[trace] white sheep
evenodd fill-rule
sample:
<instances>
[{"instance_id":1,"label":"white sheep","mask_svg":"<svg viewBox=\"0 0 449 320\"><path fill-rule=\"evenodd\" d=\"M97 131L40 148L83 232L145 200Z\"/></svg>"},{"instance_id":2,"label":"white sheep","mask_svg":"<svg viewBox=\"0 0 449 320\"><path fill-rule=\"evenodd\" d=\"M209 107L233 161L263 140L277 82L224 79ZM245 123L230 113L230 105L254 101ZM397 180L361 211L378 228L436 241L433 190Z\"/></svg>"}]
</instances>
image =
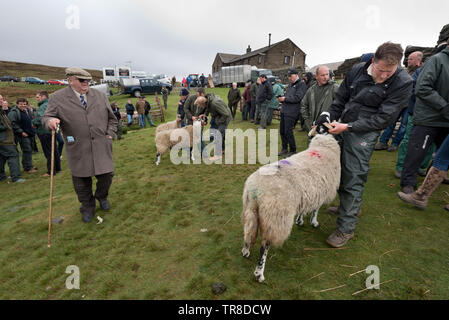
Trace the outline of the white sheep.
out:
<instances>
[{"instance_id":1,"label":"white sheep","mask_svg":"<svg viewBox=\"0 0 449 320\"><path fill-rule=\"evenodd\" d=\"M312 139L308 149L285 159L262 167L248 177L245 183L243 194L242 222L244 227L244 246L242 250L243 257L249 257L250 252L256 241L259 229L261 236L261 245L259 261L254 274L259 282L264 281L264 270L267 255L270 245L280 247L289 236L294 222L295 215L300 214L296 223L302 225L302 216L313 211L311 221L314 226L318 226L317 218L317 212L322 205L331 203L335 199L340 180L340 148L333 135L325 135L318 135Z\"/></svg>"},{"instance_id":2,"label":"white sheep","mask_svg":"<svg viewBox=\"0 0 449 320\"><path fill-rule=\"evenodd\" d=\"M199 127L199 133L201 129L201 120L198 121L194 121L194 125L190 125L180 128L165 130L156 133L155 140L156 147L157 151L156 160L156 165L159 165L161 158L162 154L166 153L169 150L176 145L181 148L193 147L194 129L195 127ZM184 136L185 138L187 133L189 135L189 139L183 139ZM194 160L193 153L192 154L192 160Z\"/></svg>"},{"instance_id":3,"label":"white sheep","mask_svg":"<svg viewBox=\"0 0 449 320\"><path fill-rule=\"evenodd\" d=\"M163 123L157 126L156 130L156 134L162 131L175 129L181 127L181 120L178 116L177 119L174 120L166 123Z\"/></svg>"}]
</instances>

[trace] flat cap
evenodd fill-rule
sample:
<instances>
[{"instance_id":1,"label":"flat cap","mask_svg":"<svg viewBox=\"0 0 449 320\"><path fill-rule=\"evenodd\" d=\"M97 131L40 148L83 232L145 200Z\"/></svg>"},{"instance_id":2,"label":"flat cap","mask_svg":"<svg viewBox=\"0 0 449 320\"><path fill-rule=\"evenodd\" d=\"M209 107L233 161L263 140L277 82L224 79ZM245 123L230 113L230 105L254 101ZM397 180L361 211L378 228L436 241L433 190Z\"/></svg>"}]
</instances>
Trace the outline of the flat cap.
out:
<instances>
[{"instance_id":1,"label":"flat cap","mask_svg":"<svg viewBox=\"0 0 449 320\"><path fill-rule=\"evenodd\" d=\"M289 76L293 74L297 74L300 72L296 69L292 68L288 70L288 74Z\"/></svg>"},{"instance_id":2,"label":"flat cap","mask_svg":"<svg viewBox=\"0 0 449 320\"><path fill-rule=\"evenodd\" d=\"M65 70L66 76L69 77L74 76L80 79L82 79L91 80L92 78L91 74L84 70L78 67L70 67Z\"/></svg>"}]
</instances>

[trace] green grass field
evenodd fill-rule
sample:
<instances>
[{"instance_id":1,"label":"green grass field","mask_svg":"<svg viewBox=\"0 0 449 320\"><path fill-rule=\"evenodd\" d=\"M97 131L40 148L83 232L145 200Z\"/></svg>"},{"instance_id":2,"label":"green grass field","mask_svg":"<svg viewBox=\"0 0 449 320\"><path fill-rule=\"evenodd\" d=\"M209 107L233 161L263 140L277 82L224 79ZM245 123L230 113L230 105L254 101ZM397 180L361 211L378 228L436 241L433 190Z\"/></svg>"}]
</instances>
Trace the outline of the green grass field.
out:
<instances>
[{"instance_id":1,"label":"green grass field","mask_svg":"<svg viewBox=\"0 0 449 320\"><path fill-rule=\"evenodd\" d=\"M270 248L265 271L266 282L259 284L254 279L253 272L257 263L259 240L249 259L242 258L243 233L240 218L243 186L246 178L261 165L173 165L165 153L160 166L155 166L154 128L128 131L123 140L114 142L115 175L109 198L113 208L107 213L96 211L105 221L98 226L95 220L88 224L82 223L78 203L64 155L63 171L55 177L53 217L64 217L63 224L53 226L51 248L47 248L47 234L49 194L49 178L43 178L45 163L42 151L33 157L40 173L26 176L26 183L18 185L1 182L0 223L0 266L0 299L357 299L449 299L449 254L447 250L449 215L443 208L449 199L447 185L442 185L433 195L425 212L402 203L396 196L400 181L393 176L397 153L376 150L371 161L371 170L365 191L362 216L353 239L341 250L331 249L324 241L335 228L335 219L322 208L318 217L321 226L315 230L307 221L303 227L294 226L291 235L282 248ZM369 275L363 271L370 265L377 265L380 272L380 290L369 290L353 295L357 291L365 289L365 280ZM77 265L80 271L80 290L66 290L66 267ZM168 120L174 119L179 98L174 92L169 97ZM216 282L223 282L228 288L221 296L214 296L210 286ZM242 122L240 112L229 128L256 128L253 124ZM298 150L306 149L306 133L295 132ZM114 96L109 100L118 102L122 111L128 97ZM227 89L208 89L226 100ZM279 122L275 120L271 128L279 128ZM153 96L148 96L149 101L153 104Z\"/></svg>"}]
</instances>

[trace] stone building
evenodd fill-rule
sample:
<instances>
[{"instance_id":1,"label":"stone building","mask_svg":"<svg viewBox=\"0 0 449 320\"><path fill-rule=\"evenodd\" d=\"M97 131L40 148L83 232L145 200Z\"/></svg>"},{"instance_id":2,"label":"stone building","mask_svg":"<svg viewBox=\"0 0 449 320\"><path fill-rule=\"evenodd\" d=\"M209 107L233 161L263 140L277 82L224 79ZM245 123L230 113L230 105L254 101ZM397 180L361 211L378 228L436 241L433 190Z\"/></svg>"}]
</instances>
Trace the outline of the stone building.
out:
<instances>
[{"instance_id":1,"label":"stone building","mask_svg":"<svg viewBox=\"0 0 449 320\"><path fill-rule=\"evenodd\" d=\"M304 71L306 54L294 43L288 38L284 40L273 44L269 42L268 46L255 50L251 49L249 44L245 54L241 55L221 53L217 53L212 66L212 73L220 71L222 67L249 64L247 65L255 66L260 69L270 69L274 71L286 69L294 67L300 70L300 72Z\"/></svg>"}]
</instances>

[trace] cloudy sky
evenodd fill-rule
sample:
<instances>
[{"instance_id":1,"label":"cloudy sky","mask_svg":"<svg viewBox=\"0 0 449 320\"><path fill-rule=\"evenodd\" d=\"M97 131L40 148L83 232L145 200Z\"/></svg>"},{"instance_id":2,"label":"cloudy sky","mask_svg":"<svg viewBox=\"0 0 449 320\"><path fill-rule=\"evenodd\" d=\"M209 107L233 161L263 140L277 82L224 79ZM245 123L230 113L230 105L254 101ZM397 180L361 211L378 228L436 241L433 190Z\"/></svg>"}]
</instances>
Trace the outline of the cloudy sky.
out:
<instances>
[{"instance_id":1,"label":"cloudy sky","mask_svg":"<svg viewBox=\"0 0 449 320\"><path fill-rule=\"evenodd\" d=\"M307 54L306 63L309 67L322 63L339 61L374 51L378 45L386 41L398 42L404 45L435 46L441 28L449 22L449 0L416 1L376 0L365 1L349 0L330 1L272 0L94 0L0 0L0 60L34 63L58 66L68 66L77 65L85 68L98 69L107 66L131 64L133 70L142 70L152 74L165 74L179 77L192 73L211 74L211 68L216 52L244 54L248 45L254 50L268 45L268 34L272 33L272 43L289 38Z\"/></svg>"}]
</instances>

